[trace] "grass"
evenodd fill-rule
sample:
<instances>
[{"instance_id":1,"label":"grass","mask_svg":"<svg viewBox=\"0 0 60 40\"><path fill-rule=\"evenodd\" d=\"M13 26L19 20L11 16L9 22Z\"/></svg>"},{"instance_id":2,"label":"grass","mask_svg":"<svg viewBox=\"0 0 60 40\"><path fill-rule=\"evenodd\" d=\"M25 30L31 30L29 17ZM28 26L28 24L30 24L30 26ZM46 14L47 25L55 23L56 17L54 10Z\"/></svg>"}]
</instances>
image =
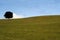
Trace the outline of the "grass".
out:
<instances>
[{"instance_id":1,"label":"grass","mask_svg":"<svg viewBox=\"0 0 60 40\"><path fill-rule=\"evenodd\" d=\"M0 20L0 40L60 40L60 16L40 16L42 17L37 16L39 17L34 17L21 19L14 19L6 20L4 19Z\"/></svg>"}]
</instances>

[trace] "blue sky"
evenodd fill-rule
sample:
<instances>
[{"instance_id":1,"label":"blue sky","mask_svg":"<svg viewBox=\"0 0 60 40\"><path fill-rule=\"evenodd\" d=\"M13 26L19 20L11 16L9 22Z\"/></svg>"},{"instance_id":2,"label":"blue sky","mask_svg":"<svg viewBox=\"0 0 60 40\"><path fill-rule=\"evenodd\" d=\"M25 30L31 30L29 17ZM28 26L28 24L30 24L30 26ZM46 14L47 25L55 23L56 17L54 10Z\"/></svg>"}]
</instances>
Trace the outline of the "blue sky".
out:
<instances>
[{"instance_id":1,"label":"blue sky","mask_svg":"<svg viewBox=\"0 0 60 40\"><path fill-rule=\"evenodd\" d=\"M3 16L6 11L10 11L14 12L17 16L22 16L26 17L35 16L48 15L60 15L60 0L0 0L0 18L3 18Z\"/></svg>"}]
</instances>

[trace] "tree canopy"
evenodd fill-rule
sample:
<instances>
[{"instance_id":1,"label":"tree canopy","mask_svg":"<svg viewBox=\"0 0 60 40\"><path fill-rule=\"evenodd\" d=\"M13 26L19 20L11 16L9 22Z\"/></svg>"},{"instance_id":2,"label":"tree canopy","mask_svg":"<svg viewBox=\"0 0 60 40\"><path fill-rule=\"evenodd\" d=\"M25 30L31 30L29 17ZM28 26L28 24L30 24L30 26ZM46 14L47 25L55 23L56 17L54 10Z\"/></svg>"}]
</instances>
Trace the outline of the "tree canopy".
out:
<instances>
[{"instance_id":1,"label":"tree canopy","mask_svg":"<svg viewBox=\"0 0 60 40\"><path fill-rule=\"evenodd\" d=\"M8 18L13 18L13 12L7 11L6 13L5 11L4 17L10 19Z\"/></svg>"}]
</instances>

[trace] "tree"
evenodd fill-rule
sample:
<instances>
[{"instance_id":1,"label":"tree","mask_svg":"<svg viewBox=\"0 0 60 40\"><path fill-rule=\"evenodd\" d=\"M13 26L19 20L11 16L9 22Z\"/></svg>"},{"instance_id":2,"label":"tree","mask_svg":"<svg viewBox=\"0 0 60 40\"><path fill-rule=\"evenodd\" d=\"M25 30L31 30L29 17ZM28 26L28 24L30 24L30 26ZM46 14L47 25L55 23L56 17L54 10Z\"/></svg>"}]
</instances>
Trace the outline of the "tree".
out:
<instances>
[{"instance_id":1,"label":"tree","mask_svg":"<svg viewBox=\"0 0 60 40\"><path fill-rule=\"evenodd\" d=\"M13 18L13 13L9 11L7 11L4 15L4 17L9 19L12 18Z\"/></svg>"}]
</instances>

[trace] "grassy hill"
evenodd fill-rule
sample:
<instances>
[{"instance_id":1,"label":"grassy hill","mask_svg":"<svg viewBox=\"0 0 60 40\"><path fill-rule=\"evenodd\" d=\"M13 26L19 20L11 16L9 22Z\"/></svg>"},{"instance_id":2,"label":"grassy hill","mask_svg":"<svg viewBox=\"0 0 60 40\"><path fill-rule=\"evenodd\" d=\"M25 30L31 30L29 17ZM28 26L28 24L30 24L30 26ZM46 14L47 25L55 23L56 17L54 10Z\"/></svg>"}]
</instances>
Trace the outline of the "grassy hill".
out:
<instances>
[{"instance_id":1,"label":"grassy hill","mask_svg":"<svg viewBox=\"0 0 60 40\"><path fill-rule=\"evenodd\" d=\"M0 20L0 40L60 40L60 16L39 16L41 17L37 16L39 17L34 17L21 19L12 19L8 20L4 19Z\"/></svg>"}]
</instances>

